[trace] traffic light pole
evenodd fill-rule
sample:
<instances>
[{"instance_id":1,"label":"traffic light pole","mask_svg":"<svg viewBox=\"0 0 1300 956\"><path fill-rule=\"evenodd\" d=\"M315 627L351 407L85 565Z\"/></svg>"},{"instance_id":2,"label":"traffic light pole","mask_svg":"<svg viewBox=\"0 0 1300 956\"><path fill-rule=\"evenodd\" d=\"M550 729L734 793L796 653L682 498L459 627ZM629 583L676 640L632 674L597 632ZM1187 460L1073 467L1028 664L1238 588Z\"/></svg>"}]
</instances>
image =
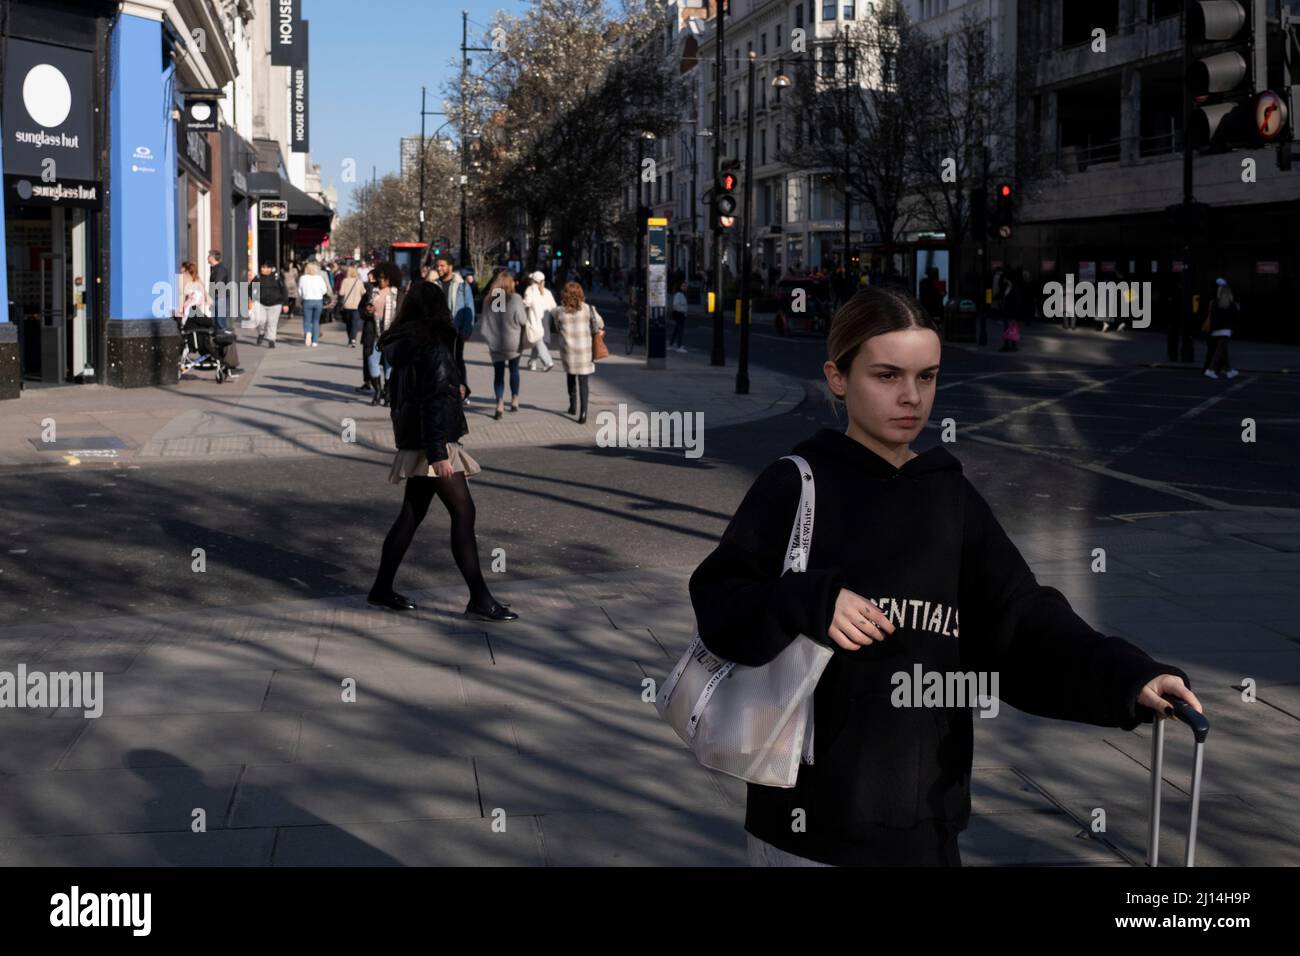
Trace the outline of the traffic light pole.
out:
<instances>
[{"instance_id":1,"label":"traffic light pole","mask_svg":"<svg viewBox=\"0 0 1300 956\"><path fill-rule=\"evenodd\" d=\"M722 112L725 99L724 76L725 3L721 0L716 6L715 84L715 98L713 132L713 180L716 185L721 173L722 131ZM713 334L710 364L714 366L725 366L723 315L722 231L717 214L714 210L710 216L713 232L713 284L714 290Z\"/></svg>"}]
</instances>

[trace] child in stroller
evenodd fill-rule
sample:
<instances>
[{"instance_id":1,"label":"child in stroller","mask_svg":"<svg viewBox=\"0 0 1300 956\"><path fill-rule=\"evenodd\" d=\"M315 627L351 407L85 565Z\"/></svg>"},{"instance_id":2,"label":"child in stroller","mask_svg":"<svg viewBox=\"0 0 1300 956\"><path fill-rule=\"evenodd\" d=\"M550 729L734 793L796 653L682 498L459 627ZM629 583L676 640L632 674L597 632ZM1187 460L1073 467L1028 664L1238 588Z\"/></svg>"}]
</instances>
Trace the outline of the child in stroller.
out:
<instances>
[{"instance_id":1,"label":"child in stroller","mask_svg":"<svg viewBox=\"0 0 1300 956\"><path fill-rule=\"evenodd\" d=\"M217 383L222 383L228 378L238 378L242 370L238 364L236 333L225 330L215 330L212 318L202 314L196 309L192 309L185 319L176 318L182 339L182 352L179 369L183 373L192 369L215 370Z\"/></svg>"}]
</instances>

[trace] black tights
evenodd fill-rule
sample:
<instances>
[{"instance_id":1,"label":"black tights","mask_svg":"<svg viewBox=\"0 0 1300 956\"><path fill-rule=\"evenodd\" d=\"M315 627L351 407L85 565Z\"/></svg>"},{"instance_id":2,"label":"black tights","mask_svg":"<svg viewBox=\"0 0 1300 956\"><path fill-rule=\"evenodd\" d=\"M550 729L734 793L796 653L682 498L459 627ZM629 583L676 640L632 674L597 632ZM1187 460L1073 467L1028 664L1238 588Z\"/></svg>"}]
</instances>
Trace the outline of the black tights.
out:
<instances>
[{"instance_id":1,"label":"black tights","mask_svg":"<svg viewBox=\"0 0 1300 956\"><path fill-rule=\"evenodd\" d=\"M568 391L570 399L570 407L579 409L582 414L587 412L589 391L588 382L589 375L584 374L567 374Z\"/></svg>"},{"instance_id":2,"label":"black tights","mask_svg":"<svg viewBox=\"0 0 1300 956\"><path fill-rule=\"evenodd\" d=\"M400 513L384 542L380 567L371 594L381 596L391 593L398 568L435 494L441 499L450 516L450 538L452 555L469 588L471 602L483 607L492 604L492 597L481 572L474 527L475 507L464 473L455 473L451 478L413 477L406 479L405 495Z\"/></svg>"}]
</instances>

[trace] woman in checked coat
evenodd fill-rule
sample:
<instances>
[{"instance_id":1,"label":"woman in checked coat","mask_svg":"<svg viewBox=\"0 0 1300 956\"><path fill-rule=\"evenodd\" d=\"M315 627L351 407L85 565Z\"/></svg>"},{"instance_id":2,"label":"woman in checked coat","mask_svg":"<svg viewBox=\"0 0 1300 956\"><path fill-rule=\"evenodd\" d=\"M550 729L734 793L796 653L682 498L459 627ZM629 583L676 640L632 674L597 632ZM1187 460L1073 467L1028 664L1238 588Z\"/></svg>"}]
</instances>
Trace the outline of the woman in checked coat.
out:
<instances>
[{"instance_id":1,"label":"woman in checked coat","mask_svg":"<svg viewBox=\"0 0 1300 956\"><path fill-rule=\"evenodd\" d=\"M549 322L552 332L561 337L561 356L566 372L570 401L568 414L578 414L578 424L586 423L588 404L588 378L595 370L593 355L593 336L604 329L603 320L593 306L586 304L583 287L577 281L570 281L561 290L559 306L550 312Z\"/></svg>"}]
</instances>

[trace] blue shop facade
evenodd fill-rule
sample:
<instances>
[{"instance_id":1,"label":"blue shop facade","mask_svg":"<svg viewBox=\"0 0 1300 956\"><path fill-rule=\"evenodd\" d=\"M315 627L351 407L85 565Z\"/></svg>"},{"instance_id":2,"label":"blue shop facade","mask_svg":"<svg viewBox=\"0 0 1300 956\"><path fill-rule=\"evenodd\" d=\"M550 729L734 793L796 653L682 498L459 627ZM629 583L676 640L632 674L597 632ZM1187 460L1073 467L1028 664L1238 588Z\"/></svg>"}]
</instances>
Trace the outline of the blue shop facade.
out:
<instances>
[{"instance_id":1,"label":"blue shop facade","mask_svg":"<svg viewBox=\"0 0 1300 956\"><path fill-rule=\"evenodd\" d=\"M214 131L210 149L197 148L178 123L177 60L183 40L163 22L164 0L103 3L91 0L10 0L7 32L0 40L3 86L0 102L0 158L4 172L0 206L5 232L0 265L0 399L17 398L21 387L82 382L133 387L176 383L178 332L170 314L159 315L158 283L174 283L180 259L197 252L178 220L177 202L206 188L221 196L244 178L237 164L221 158L239 154ZM232 217L231 233L241 237L245 229ZM178 141L191 147L178 156ZM214 183L215 165L224 181Z\"/></svg>"}]
</instances>

